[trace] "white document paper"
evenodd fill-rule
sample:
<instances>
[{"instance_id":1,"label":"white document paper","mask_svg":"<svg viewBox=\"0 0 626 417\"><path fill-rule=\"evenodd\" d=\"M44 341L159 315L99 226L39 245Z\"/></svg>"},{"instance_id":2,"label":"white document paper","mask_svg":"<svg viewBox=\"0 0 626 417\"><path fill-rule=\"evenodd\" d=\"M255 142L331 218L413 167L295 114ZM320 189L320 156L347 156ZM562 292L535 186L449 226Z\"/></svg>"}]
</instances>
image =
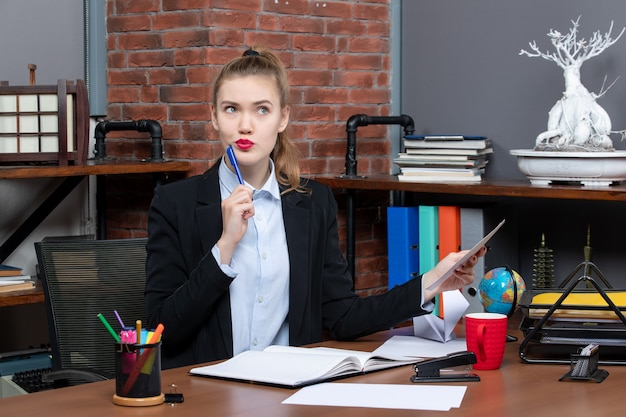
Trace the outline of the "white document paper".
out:
<instances>
[{"instance_id":1,"label":"white document paper","mask_svg":"<svg viewBox=\"0 0 626 417\"><path fill-rule=\"evenodd\" d=\"M452 290L441 293L443 301L444 311L444 319L432 314L427 314L413 318L414 330L415 337L416 336L442 342L447 342L455 338L454 330L456 325L463 316L469 305L469 303L460 290Z\"/></svg>"},{"instance_id":2,"label":"white document paper","mask_svg":"<svg viewBox=\"0 0 626 417\"><path fill-rule=\"evenodd\" d=\"M448 411L452 408L459 408L463 399L467 386L459 386L424 385L374 384L333 383L323 383L303 388L282 402L286 404L335 406L400 409Z\"/></svg>"},{"instance_id":3,"label":"white document paper","mask_svg":"<svg viewBox=\"0 0 626 417\"><path fill-rule=\"evenodd\" d=\"M494 229L485 236L477 243L460 259L445 273L436 281L426 288L430 289L434 288L447 279L454 273L454 271L466 262L480 250L495 234L505 223L505 219L503 219Z\"/></svg>"},{"instance_id":4,"label":"white document paper","mask_svg":"<svg viewBox=\"0 0 626 417\"><path fill-rule=\"evenodd\" d=\"M424 359L434 358L448 355L449 354L467 350L465 338L457 338L448 342L444 343L439 342L414 336L408 336L394 335L372 353L373 354L397 357L412 357L417 362Z\"/></svg>"},{"instance_id":5,"label":"white document paper","mask_svg":"<svg viewBox=\"0 0 626 417\"><path fill-rule=\"evenodd\" d=\"M297 387L319 382L334 378L344 377L415 363L417 359L410 357L380 357L369 352L323 347L306 348L302 347L272 345L261 351L245 351L223 362L192 368L189 372L193 375L228 379L240 381L264 383L275 385L291 387Z\"/></svg>"}]
</instances>

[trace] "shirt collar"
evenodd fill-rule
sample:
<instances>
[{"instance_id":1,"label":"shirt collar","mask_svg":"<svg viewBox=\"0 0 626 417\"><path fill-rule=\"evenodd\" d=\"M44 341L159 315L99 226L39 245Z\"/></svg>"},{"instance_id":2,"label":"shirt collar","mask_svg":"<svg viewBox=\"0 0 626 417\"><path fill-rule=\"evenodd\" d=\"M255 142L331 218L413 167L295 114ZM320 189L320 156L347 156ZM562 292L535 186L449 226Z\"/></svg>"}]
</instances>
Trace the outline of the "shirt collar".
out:
<instances>
[{"instance_id":1,"label":"shirt collar","mask_svg":"<svg viewBox=\"0 0 626 417\"><path fill-rule=\"evenodd\" d=\"M244 181L245 185L246 185L254 190L254 196L260 196L267 193L277 200L280 200L280 188L275 173L275 166L272 160L270 158L270 174L267 180L260 190L256 190L248 183ZM239 183L238 180L237 175L229 169L227 164L225 161L227 156L224 156L220 165L218 173L220 181L230 194Z\"/></svg>"}]
</instances>

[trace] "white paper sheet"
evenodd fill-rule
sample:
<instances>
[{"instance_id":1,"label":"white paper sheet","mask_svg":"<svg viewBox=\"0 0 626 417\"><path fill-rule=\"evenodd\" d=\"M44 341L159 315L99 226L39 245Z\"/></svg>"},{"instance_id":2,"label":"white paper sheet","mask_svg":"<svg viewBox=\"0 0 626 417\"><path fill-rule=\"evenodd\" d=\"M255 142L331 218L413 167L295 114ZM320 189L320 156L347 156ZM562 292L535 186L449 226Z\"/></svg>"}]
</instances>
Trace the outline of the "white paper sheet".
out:
<instances>
[{"instance_id":1,"label":"white paper sheet","mask_svg":"<svg viewBox=\"0 0 626 417\"><path fill-rule=\"evenodd\" d=\"M389 339L372 353L395 357L413 357L417 359L422 359L440 357L453 353L467 350L465 338L457 338L448 342L444 343L413 336L405 336L395 335Z\"/></svg>"},{"instance_id":2,"label":"white paper sheet","mask_svg":"<svg viewBox=\"0 0 626 417\"><path fill-rule=\"evenodd\" d=\"M323 383L303 388L285 400L282 404L315 405L378 408L449 411L453 407L460 408L467 386L413 385L378 384L327 383Z\"/></svg>"},{"instance_id":3,"label":"white paper sheet","mask_svg":"<svg viewBox=\"0 0 626 417\"><path fill-rule=\"evenodd\" d=\"M477 243L460 259L445 273L436 281L430 285L427 289L433 289L442 282L450 277L456 269L466 262L470 257L475 255L495 234L504 224L505 220L503 219L497 226Z\"/></svg>"},{"instance_id":4,"label":"white paper sheet","mask_svg":"<svg viewBox=\"0 0 626 417\"><path fill-rule=\"evenodd\" d=\"M447 342L455 339L454 330L456 325L463 316L469 305L469 303L465 298L461 291L457 290L442 292L441 296L443 300L444 312L444 317L443 319L433 314L427 314L413 318L414 330L414 334L420 337L434 340L440 342Z\"/></svg>"}]
</instances>

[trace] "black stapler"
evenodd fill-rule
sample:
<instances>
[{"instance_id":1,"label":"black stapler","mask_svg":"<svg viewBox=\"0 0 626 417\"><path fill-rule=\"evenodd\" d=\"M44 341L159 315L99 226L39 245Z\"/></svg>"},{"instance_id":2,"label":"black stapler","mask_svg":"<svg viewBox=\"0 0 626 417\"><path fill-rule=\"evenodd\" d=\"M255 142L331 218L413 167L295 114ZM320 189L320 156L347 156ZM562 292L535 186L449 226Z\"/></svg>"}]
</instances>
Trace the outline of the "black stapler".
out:
<instances>
[{"instance_id":1,"label":"black stapler","mask_svg":"<svg viewBox=\"0 0 626 417\"><path fill-rule=\"evenodd\" d=\"M477 362L476 356L473 352L465 351L448 354L447 356L427 360L414 364L415 375L411 377L411 381L416 383L427 382L459 382L480 381L479 376L473 373L462 372L462 373L452 371L441 373L442 369L452 368L464 365L470 365Z\"/></svg>"}]
</instances>

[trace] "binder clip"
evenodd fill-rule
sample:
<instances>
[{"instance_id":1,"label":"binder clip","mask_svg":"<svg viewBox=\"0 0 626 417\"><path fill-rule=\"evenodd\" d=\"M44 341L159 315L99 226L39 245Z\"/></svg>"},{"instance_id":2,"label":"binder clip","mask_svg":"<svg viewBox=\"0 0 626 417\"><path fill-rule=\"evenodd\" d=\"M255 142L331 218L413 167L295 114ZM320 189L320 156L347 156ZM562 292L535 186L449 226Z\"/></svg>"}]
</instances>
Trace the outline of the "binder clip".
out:
<instances>
[{"instance_id":1,"label":"binder clip","mask_svg":"<svg viewBox=\"0 0 626 417\"><path fill-rule=\"evenodd\" d=\"M411 377L411 381L415 383L430 382L463 382L480 381L480 377L473 373L469 373L465 372L470 367L468 366L477 362L476 356L473 352L465 351L450 354L446 356L428 360L414 364L415 375ZM456 372L453 370L441 372L442 369L455 368L453 367L465 366L463 372Z\"/></svg>"},{"instance_id":2,"label":"binder clip","mask_svg":"<svg viewBox=\"0 0 626 417\"><path fill-rule=\"evenodd\" d=\"M172 406L174 406L179 403L183 403L184 402L184 398L182 393L178 393L177 390L177 385L175 384L171 384L170 387L170 392L165 394L164 402L168 403Z\"/></svg>"},{"instance_id":3,"label":"binder clip","mask_svg":"<svg viewBox=\"0 0 626 417\"><path fill-rule=\"evenodd\" d=\"M595 344L590 344L585 347L577 354L571 354L571 370L561 377L559 381L569 380L592 381L599 383L603 381L608 375L608 371L597 368L599 356L599 345Z\"/></svg>"}]
</instances>

